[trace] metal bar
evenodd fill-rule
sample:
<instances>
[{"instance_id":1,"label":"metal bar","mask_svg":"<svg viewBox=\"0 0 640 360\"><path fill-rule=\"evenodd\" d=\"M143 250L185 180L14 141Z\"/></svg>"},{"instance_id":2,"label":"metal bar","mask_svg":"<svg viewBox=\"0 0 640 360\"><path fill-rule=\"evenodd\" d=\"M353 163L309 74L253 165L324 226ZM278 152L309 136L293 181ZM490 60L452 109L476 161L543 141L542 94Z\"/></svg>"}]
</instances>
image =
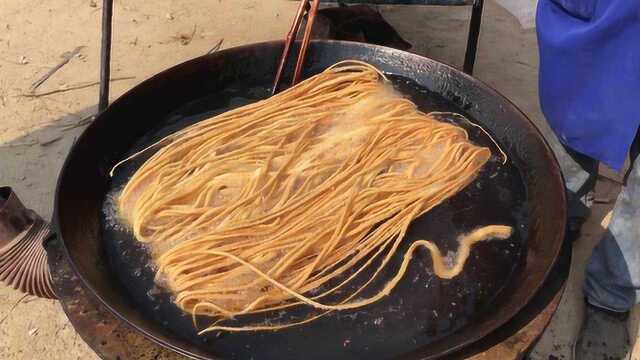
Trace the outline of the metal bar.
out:
<instances>
[{"instance_id":1,"label":"metal bar","mask_svg":"<svg viewBox=\"0 0 640 360\"><path fill-rule=\"evenodd\" d=\"M110 68L110 67L112 32L112 22L113 0L103 0L102 17L101 51L100 80L100 84L98 110L100 112L104 111L107 107L109 102Z\"/></svg>"},{"instance_id":2,"label":"metal bar","mask_svg":"<svg viewBox=\"0 0 640 360\"><path fill-rule=\"evenodd\" d=\"M361 4L384 5L426 5L449 6L468 6L473 4L474 0L321 0L323 4L330 3L332 4L340 2L346 4Z\"/></svg>"},{"instance_id":3,"label":"metal bar","mask_svg":"<svg viewBox=\"0 0 640 360\"><path fill-rule=\"evenodd\" d=\"M480 31L484 0L475 0L473 5L469 28L469 32L467 42L463 71L471 76L473 72L475 62Z\"/></svg>"}]
</instances>

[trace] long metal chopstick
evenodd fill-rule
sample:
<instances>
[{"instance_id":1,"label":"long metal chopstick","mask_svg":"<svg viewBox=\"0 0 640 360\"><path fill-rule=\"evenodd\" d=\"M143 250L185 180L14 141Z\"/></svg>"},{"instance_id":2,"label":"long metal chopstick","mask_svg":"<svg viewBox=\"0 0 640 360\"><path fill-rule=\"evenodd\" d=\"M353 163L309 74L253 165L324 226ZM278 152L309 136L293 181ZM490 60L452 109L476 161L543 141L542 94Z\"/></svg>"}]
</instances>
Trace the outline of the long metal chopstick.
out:
<instances>
[{"instance_id":1,"label":"long metal chopstick","mask_svg":"<svg viewBox=\"0 0 640 360\"><path fill-rule=\"evenodd\" d=\"M285 39L285 44L282 55L280 59L277 71L272 90L272 95L276 93L280 85L284 70L286 66L292 46L295 40L305 13L307 14L307 22L296 64L292 84L295 85L300 79L313 27L320 3L320 0L302 0L298 9L292 25Z\"/></svg>"}]
</instances>

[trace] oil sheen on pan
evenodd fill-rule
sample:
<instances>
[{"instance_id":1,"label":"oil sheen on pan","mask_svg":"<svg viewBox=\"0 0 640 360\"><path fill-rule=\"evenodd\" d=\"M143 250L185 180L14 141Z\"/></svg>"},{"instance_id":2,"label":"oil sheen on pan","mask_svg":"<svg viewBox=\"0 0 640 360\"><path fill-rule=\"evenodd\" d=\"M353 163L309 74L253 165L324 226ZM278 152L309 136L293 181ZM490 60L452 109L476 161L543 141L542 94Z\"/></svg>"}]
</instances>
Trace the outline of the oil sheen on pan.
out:
<instances>
[{"instance_id":1,"label":"oil sheen on pan","mask_svg":"<svg viewBox=\"0 0 640 360\"><path fill-rule=\"evenodd\" d=\"M517 168L509 161L504 165L494 157L485 165L477 179L462 191L414 221L389 268L396 268L403 254L414 239L431 239L445 253L456 250L458 236L485 224L504 224L516 228L514 235L507 241L491 241L475 245L462 273L452 280L439 279L433 272L428 251L417 251L403 279L387 298L362 308L335 312L305 325L273 332L234 333L197 335L198 331L207 326L209 320L205 316L198 319L199 329L194 328L191 317L173 305L171 295L154 285L154 268L146 249L116 221L113 208L113 198L135 171L152 153L150 152L121 167L112 179L110 195L105 199L103 237L109 263L135 303L148 316L201 349L224 358L253 359L342 358L388 358L402 354L447 336L471 323L476 315L490 309L492 302L507 283L524 257L526 230L526 194ZM254 88L230 87L220 95L194 101L158 122L158 127L143 137L131 150L131 154L169 134L208 117L267 97L269 93L266 85ZM464 111L438 95L419 86L411 80L391 76L394 88L417 104L422 111L456 112L469 117ZM239 324L260 321L281 322L307 318L310 314L308 308L295 307L237 320ZM456 123L468 131L473 143L491 148L494 153L496 148L481 131L464 123ZM389 271L378 279L383 285L393 274ZM371 289L379 288L381 284L373 283ZM362 297L374 295L364 290ZM310 348L318 349L312 354L306 352ZM457 122L456 117L442 119Z\"/></svg>"}]
</instances>

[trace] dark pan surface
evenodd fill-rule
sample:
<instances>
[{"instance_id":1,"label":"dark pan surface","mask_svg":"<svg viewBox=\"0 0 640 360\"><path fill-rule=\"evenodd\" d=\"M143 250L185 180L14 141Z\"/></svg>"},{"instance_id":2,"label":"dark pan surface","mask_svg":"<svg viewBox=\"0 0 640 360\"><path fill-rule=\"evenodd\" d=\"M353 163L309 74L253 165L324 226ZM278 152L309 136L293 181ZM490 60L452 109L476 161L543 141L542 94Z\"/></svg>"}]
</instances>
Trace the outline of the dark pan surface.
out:
<instances>
[{"instance_id":1,"label":"dark pan surface","mask_svg":"<svg viewBox=\"0 0 640 360\"><path fill-rule=\"evenodd\" d=\"M477 312L488 310L494 298L507 283L521 258L526 231L519 232L508 242L490 242L476 248L463 275L449 281L440 279L431 273L432 265L426 251L419 253L401 285L385 300L358 310L333 313L326 318L300 327L273 332L198 336L191 320L172 303L169 294L164 293L153 284L153 274L148 253L127 231L122 231L120 226L106 222L103 238L108 260L135 303L146 315L195 345L224 358L291 359L388 358L429 344L469 324ZM495 156L485 168L478 180L464 191L414 222L403 245L403 251L416 239L434 239L443 250L456 251L456 236L486 224L508 224L515 227L527 224L524 186L517 170L511 163L503 166ZM267 87L248 88L238 85L211 96L192 102L168 116L159 129L142 138L133 148L133 152L143 149L168 133L221 111L267 96ZM396 87L419 105L423 111L463 111L443 98L405 79L396 78ZM252 317L238 320L235 324L246 324L248 320L267 319L275 323L292 318L304 317L315 312L301 307L284 312L272 313L260 318ZM119 170L111 185L116 193L145 160L141 158ZM486 146L492 146L487 137L472 127L472 140ZM378 284L384 283L402 260L402 251L395 256L393 265ZM113 215L113 202L106 200L104 212L109 220ZM202 317L199 323L204 325L212 321ZM321 347L317 339L314 334L322 334ZM309 355L310 348L318 349Z\"/></svg>"},{"instance_id":2,"label":"dark pan surface","mask_svg":"<svg viewBox=\"0 0 640 360\"><path fill-rule=\"evenodd\" d=\"M471 186L413 223L403 246L415 239L432 239L445 249L455 250L455 236L479 226L489 224L508 224L518 228L516 235L511 241L480 244L474 249L462 275L450 281L439 280L430 273L431 265L425 251L417 255L404 279L391 295L378 303L353 311L336 313L304 326L276 332L196 336L190 317L181 313L170 301L170 297L154 287L146 253L129 234L110 225L110 211L103 206L107 194L120 187L145 158L140 158L120 170L111 182L106 175L113 163L157 138L209 116L266 96L278 52L276 44L262 44L235 49L183 64L144 83L112 105L82 136L72 151L60 179L56 208L61 236L78 273L109 308L157 341L192 356L254 359L349 358L429 357L448 352L479 338L509 319L522 307L542 282L560 247L564 216L564 199L557 165L536 130L513 106L482 85L445 66L417 56L390 49L347 43L315 43L311 49L309 74L317 72L339 60L353 58L368 61L391 73L405 76L395 78L394 82L401 92L409 96L425 111L450 111L462 113L489 130L510 155L510 161L504 167L494 158ZM309 309L295 308L285 313L268 314L267 319L274 322L304 317L310 314ZM483 145L491 145L483 135L471 130L472 140ZM378 285L389 277L388 271Z\"/></svg>"}]
</instances>

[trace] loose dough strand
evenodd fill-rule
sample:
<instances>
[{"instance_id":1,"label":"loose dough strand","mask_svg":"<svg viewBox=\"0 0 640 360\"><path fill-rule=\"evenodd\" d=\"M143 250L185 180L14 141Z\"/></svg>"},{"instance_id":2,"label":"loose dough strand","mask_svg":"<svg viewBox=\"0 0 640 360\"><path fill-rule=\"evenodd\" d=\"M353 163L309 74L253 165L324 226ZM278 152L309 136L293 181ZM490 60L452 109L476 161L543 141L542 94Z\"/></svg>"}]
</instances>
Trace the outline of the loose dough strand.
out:
<instances>
[{"instance_id":1,"label":"loose dough strand","mask_svg":"<svg viewBox=\"0 0 640 360\"><path fill-rule=\"evenodd\" d=\"M381 71L363 62L349 61L337 64L287 90L268 99L212 117L177 132L126 159L116 166L153 148L161 147L133 175L118 198L118 212L131 228L137 240L147 243L157 266L156 282L175 294L178 307L193 315L213 316L213 324L201 332L274 330L308 323L331 312L367 306L390 294L403 276L416 249L425 247L430 253L435 275L449 280L461 272L473 246L479 241L508 238L513 230L509 226L489 225L462 236L454 263L448 267L436 244L426 239L412 242L394 276L371 297L353 300L382 274L400 247L410 223L470 184L491 156L491 150L470 143L466 130L418 110L414 103L396 94ZM320 312L308 318L287 323L232 326L228 322L239 317L293 306L307 306Z\"/></svg>"}]
</instances>

